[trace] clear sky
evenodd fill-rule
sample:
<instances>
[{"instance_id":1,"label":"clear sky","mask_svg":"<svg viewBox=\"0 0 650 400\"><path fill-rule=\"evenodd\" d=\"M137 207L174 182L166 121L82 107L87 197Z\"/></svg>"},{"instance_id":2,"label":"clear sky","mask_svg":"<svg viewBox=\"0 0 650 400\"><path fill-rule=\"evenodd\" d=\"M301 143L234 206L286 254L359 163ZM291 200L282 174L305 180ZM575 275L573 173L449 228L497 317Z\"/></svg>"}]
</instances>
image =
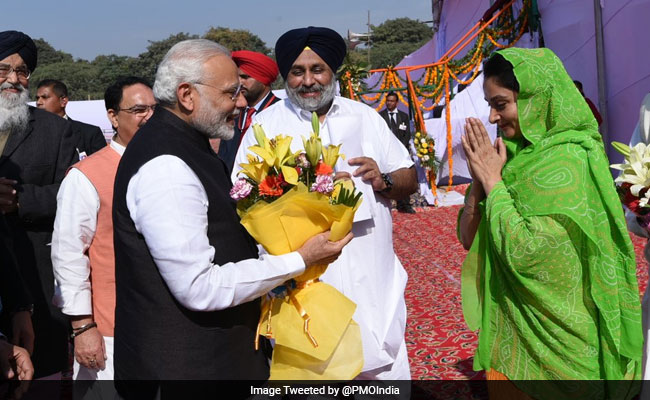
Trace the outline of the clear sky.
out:
<instances>
[{"instance_id":1,"label":"clear sky","mask_svg":"<svg viewBox=\"0 0 650 400\"><path fill-rule=\"evenodd\" d=\"M91 60L101 54L111 54L135 56L145 51L149 40L160 40L179 32L202 35L211 27L223 26L233 29L245 29L259 36L271 49L280 35L290 29L312 25L330 27L346 37L348 29L354 32L366 32L367 14L369 9L371 24L377 25L388 19L404 17L426 21L431 20L431 0L327 0L323 1L271 0L236 0L232 1L214 0L130 0L39 0L25 1L2 1L2 30L20 30L34 38L43 38L55 48L70 53L76 58Z\"/></svg>"}]
</instances>

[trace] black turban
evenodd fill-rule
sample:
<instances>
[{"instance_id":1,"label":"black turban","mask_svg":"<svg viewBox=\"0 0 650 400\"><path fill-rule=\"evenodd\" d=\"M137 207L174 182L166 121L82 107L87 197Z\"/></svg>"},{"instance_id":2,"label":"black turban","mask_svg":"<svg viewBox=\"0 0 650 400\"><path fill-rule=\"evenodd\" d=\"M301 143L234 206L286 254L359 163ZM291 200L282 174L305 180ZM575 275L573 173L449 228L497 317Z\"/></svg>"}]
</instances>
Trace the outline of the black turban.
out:
<instances>
[{"instance_id":1,"label":"black turban","mask_svg":"<svg viewBox=\"0 0 650 400\"><path fill-rule=\"evenodd\" d=\"M14 31L4 31L0 33L0 60L1 60L13 54L17 53L20 55L30 71L34 71L37 65L37 49L35 44L31 38L22 32Z\"/></svg>"},{"instance_id":2,"label":"black turban","mask_svg":"<svg viewBox=\"0 0 650 400\"><path fill-rule=\"evenodd\" d=\"M335 74L341 65L344 59L346 52L346 45L343 39L338 33L331 29L323 27L313 27L309 27L291 30L282 35L275 44L275 54L280 73L285 80L291 67L295 61L307 46L323 59Z\"/></svg>"}]
</instances>

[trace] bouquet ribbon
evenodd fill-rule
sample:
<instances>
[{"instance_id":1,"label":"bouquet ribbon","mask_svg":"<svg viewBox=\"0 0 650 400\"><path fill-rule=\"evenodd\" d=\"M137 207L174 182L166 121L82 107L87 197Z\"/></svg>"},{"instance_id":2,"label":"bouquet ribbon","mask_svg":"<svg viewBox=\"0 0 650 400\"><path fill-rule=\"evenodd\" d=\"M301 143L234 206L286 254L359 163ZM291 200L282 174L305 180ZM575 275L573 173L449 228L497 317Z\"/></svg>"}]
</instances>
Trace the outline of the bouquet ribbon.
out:
<instances>
[{"instance_id":1,"label":"bouquet ribbon","mask_svg":"<svg viewBox=\"0 0 650 400\"><path fill-rule=\"evenodd\" d=\"M266 299L263 303L257 331L267 337L275 339L270 379L293 380L351 380L359 374L363 365L363 353L359 326L351 319L357 305L333 287L317 279L327 270L327 265L310 267L301 275L295 278L296 285L284 299L276 298ZM328 197L316 192L309 192L306 186L301 183L272 203L258 202L243 215L241 223L269 254L279 255L294 251L301 247L306 240L319 233L330 230L330 241L337 241L343 238L351 229L355 212L359 204L354 207L330 204Z\"/></svg>"},{"instance_id":2,"label":"bouquet ribbon","mask_svg":"<svg viewBox=\"0 0 650 400\"><path fill-rule=\"evenodd\" d=\"M255 349L259 350L259 337L261 334L261 328L265 319L267 319L267 327L264 336L270 339L273 338L272 329L272 313L274 297L270 297L263 300L261 316L257 328L255 340ZM291 290L288 295L291 302L294 306L302 319L305 321L304 326L304 333L308 336L314 347L318 347L318 343L309 330L309 323L311 319L306 311L297 299ZM302 282L296 286L296 289L303 289L314 283L319 282L319 278Z\"/></svg>"}]
</instances>

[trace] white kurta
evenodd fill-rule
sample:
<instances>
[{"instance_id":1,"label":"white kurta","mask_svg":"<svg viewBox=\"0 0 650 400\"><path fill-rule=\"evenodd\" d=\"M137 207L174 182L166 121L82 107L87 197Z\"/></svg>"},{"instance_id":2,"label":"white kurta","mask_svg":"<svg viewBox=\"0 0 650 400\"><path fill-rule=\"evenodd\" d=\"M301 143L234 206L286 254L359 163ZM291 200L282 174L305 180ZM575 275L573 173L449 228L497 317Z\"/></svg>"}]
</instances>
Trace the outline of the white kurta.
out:
<instances>
[{"instance_id":1,"label":"white kurta","mask_svg":"<svg viewBox=\"0 0 650 400\"><path fill-rule=\"evenodd\" d=\"M365 378L398 379L410 379L410 375L404 337L406 318L406 308L404 298L407 275L393 249L390 200L374 192L371 186L354 177L356 188L363 192L363 202L355 217L353 232L355 237L344 249L338 260L332 264L321 278L325 282L332 285L358 305L353 318L361 327L365 363L363 369L371 374L362 374ZM408 153L376 111L361 103L337 96L319 129L323 146L342 144L341 151L347 159L364 156L374 159L383 174L414 165ZM253 123L261 124L269 138L282 134L293 137L292 152L303 148L301 136L308 137L311 132L311 113L301 110L286 99L268 108L253 118ZM232 178L236 181L240 163L246 162L246 149L256 143L252 129L245 134L236 158ZM353 172L357 167L348 165L347 161L340 158L334 170Z\"/></svg>"},{"instance_id":2,"label":"white kurta","mask_svg":"<svg viewBox=\"0 0 650 400\"><path fill-rule=\"evenodd\" d=\"M55 280L55 292L52 300L55 305L61 308L63 313L71 316L92 315L92 299L90 275L90 262L86 252L90 246L95 235L100 202L99 196L94 186L86 176L77 168L72 168L62 182L57 195L57 209L52 240L52 261ZM113 363L112 338L104 337L107 358L105 370L96 371L88 369L80 365L75 358L73 368L75 380L102 379L113 380ZM110 147L121 156L126 148L112 140Z\"/></svg>"}]
</instances>

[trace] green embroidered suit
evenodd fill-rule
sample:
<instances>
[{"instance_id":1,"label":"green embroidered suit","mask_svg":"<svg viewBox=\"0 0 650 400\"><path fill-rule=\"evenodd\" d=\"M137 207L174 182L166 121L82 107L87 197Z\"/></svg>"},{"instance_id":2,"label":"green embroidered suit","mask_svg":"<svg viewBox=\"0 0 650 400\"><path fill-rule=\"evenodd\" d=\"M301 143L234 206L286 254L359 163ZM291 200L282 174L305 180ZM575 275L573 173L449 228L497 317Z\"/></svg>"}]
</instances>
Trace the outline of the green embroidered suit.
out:
<instances>
[{"instance_id":1,"label":"green embroidered suit","mask_svg":"<svg viewBox=\"0 0 650 400\"><path fill-rule=\"evenodd\" d=\"M523 49L512 48L500 52L513 66L520 89L517 99L519 122L524 137L517 140L505 140L509 158L502 172L503 181L497 184L481 204L482 220L463 268L463 305L466 320L471 329L480 329L479 344L475 357L475 369L496 369L512 380L619 380L639 378L642 350L641 312L634 253L595 119L558 58L549 49ZM637 389L631 384L609 385L602 383L593 387L590 396L605 398L627 398ZM541 397L569 396L565 387L546 385L519 385L530 394L539 393Z\"/></svg>"}]
</instances>

